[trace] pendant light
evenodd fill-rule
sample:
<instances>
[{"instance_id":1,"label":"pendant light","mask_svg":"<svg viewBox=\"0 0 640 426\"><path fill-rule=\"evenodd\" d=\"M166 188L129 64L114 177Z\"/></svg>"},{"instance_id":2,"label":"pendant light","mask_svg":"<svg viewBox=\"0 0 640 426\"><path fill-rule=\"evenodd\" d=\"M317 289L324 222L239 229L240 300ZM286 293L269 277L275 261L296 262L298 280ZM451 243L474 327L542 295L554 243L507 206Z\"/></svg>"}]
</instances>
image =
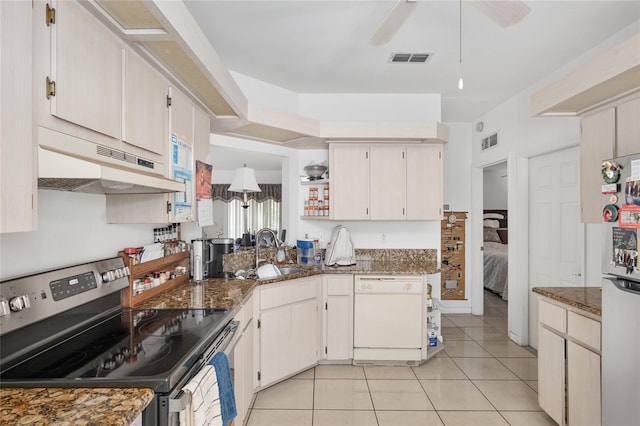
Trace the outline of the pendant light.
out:
<instances>
[{"instance_id":1,"label":"pendant light","mask_svg":"<svg viewBox=\"0 0 640 426\"><path fill-rule=\"evenodd\" d=\"M462 74L462 0L460 0L459 3L459 17L460 15L459 22L459 67L460 77L458 83L458 89L461 90L463 89L464 85Z\"/></svg>"}]
</instances>

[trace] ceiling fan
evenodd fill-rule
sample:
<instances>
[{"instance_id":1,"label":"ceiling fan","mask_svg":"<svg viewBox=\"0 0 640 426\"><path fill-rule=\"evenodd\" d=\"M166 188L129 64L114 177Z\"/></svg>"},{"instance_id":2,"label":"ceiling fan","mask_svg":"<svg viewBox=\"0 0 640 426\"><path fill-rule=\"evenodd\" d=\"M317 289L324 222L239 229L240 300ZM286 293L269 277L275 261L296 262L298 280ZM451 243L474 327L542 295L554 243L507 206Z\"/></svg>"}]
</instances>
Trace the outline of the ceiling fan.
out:
<instances>
[{"instance_id":1,"label":"ceiling fan","mask_svg":"<svg viewBox=\"0 0 640 426\"><path fill-rule=\"evenodd\" d=\"M503 28L516 24L529 14L530 8L521 0L475 0L468 3ZM417 0L398 0L391 10L385 17L371 38L370 43L374 45L383 45L390 41L413 11L417 4Z\"/></svg>"}]
</instances>

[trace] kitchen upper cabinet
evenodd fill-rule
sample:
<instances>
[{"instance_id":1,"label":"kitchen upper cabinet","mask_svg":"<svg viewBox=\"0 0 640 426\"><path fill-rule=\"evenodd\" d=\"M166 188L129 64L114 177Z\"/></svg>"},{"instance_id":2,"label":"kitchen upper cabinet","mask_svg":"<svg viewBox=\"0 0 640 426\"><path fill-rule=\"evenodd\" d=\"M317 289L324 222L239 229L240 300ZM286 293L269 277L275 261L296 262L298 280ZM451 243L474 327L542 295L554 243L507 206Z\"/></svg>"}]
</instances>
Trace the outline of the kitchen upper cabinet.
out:
<instances>
[{"instance_id":1,"label":"kitchen upper cabinet","mask_svg":"<svg viewBox=\"0 0 640 426\"><path fill-rule=\"evenodd\" d=\"M55 23L50 24L51 38L51 71L50 80L55 81L55 95L50 97L51 114L59 118L117 139L121 138L122 96L122 51L123 45L119 39L102 25L84 8L79 3L72 1L52 1L51 6L55 8ZM45 82L41 81L36 87L44 87Z\"/></svg>"},{"instance_id":2,"label":"kitchen upper cabinet","mask_svg":"<svg viewBox=\"0 0 640 426\"><path fill-rule=\"evenodd\" d=\"M442 215L444 181L443 174L444 169L443 162L443 146L438 144L406 145L406 183L407 187L406 220L440 220Z\"/></svg>"},{"instance_id":3,"label":"kitchen upper cabinet","mask_svg":"<svg viewBox=\"0 0 640 426\"><path fill-rule=\"evenodd\" d=\"M581 118L581 130L580 187L581 223L601 223L602 219L601 190L602 181L601 174L602 160L614 157L615 135L615 108L610 108Z\"/></svg>"},{"instance_id":4,"label":"kitchen upper cabinet","mask_svg":"<svg viewBox=\"0 0 640 426\"><path fill-rule=\"evenodd\" d=\"M167 100L169 84L167 80L154 70L143 60L138 55L127 49L124 53L124 105L125 115L122 139L127 143L161 155L165 157L168 150L166 135L168 131L168 117Z\"/></svg>"},{"instance_id":5,"label":"kitchen upper cabinet","mask_svg":"<svg viewBox=\"0 0 640 426\"><path fill-rule=\"evenodd\" d=\"M34 230L37 226L37 207L36 203L37 187L35 147L33 140L33 118L32 23L32 2L10 1L1 1L0 6L0 79L0 206L0 233L11 232L22 232Z\"/></svg>"},{"instance_id":6,"label":"kitchen upper cabinet","mask_svg":"<svg viewBox=\"0 0 640 426\"><path fill-rule=\"evenodd\" d=\"M364 220L369 219L369 146L362 144L330 144L331 202L332 218L338 220Z\"/></svg>"},{"instance_id":7,"label":"kitchen upper cabinet","mask_svg":"<svg viewBox=\"0 0 640 426\"><path fill-rule=\"evenodd\" d=\"M258 385L263 388L316 364L318 359L318 338L319 334L318 306L321 277L317 276L292 280L281 284L272 284L260 287L259 298L259 314L255 344L259 349Z\"/></svg>"},{"instance_id":8,"label":"kitchen upper cabinet","mask_svg":"<svg viewBox=\"0 0 640 426\"><path fill-rule=\"evenodd\" d=\"M353 358L353 274L346 274L344 275L324 275L323 291L324 303L323 319L324 331L324 358L329 361L336 360L348 360Z\"/></svg>"},{"instance_id":9,"label":"kitchen upper cabinet","mask_svg":"<svg viewBox=\"0 0 640 426\"><path fill-rule=\"evenodd\" d=\"M201 155L208 151L209 139L209 120L207 114L194 105L184 93L175 88L170 88L170 105L168 109L170 132L165 132L163 140L168 154L167 159L168 166L167 176L172 179L179 180L180 176L175 176L172 166L174 155L178 155L177 161L179 166L191 169L192 178L187 183L187 189L185 193L124 195L107 195L107 223L169 223L190 222L195 220L196 205L195 194L195 158L206 160L206 158L194 157L194 153ZM185 144L185 151L178 151L173 148L173 135L179 137ZM190 204L190 209L186 208Z\"/></svg>"},{"instance_id":10,"label":"kitchen upper cabinet","mask_svg":"<svg viewBox=\"0 0 640 426\"><path fill-rule=\"evenodd\" d=\"M640 153L640 97L620 104L616 108L616 157L630 155Z\"/></svg>"},{"instance_id":11,"label":"kitchen upper cabinet","mask_svg":"<svg viewBox=\"0 0 640 426\"><path fill-rule=\"evenodd\" d=\"M332 182L331 208L333 212L332 218L338 220L440 220L443 198L443 169L442 144L405 144L383 143L379 144L355 143L351 144L333 143L330 146L330 170Z\"/></svg>"},{"instance_id":12,"label":"kitchen upper cabinet","mask_svg":"<svg viewBox=\"0 0 640 426\"><path fill-rule=\"evenodd\" d=\"M403 220L406 216L406 201L407 197L406 184L407 180L406 173L405 147L401 145L370 145L370 152L370 220Z\"/></svg>"}]
</instances>

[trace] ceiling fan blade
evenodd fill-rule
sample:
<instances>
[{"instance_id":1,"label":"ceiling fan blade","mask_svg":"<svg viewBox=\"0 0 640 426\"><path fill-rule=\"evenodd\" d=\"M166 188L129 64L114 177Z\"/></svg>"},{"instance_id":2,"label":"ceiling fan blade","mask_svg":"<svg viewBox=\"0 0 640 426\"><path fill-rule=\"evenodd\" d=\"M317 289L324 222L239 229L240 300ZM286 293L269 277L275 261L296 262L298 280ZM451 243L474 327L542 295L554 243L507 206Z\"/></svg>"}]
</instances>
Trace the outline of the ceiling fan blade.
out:
<instances>
[{"instance_id":1,"label":"ceiling fan blade","mask_svg":"<svg viewBox=\"0 0 640 426\"><path fill-rule=\"evenodd\" d=\"M371 38L370 43L374 45L383 45L390 41L406 20L414 9L416 5L416 0L399 0L385 17Z\"/></svg>"},{"instance_id":2,"label":"ceiling fan blade","mask_svg":"<svg viewBox=\"0 0 640 426\"><path fill-rule=\"evenodd\" d=\"M519 22L529 14L531 9L522 0L479 0L468 2L472 6L499 25L505 28L513 25Z\"/></svg>"}]
</instances>

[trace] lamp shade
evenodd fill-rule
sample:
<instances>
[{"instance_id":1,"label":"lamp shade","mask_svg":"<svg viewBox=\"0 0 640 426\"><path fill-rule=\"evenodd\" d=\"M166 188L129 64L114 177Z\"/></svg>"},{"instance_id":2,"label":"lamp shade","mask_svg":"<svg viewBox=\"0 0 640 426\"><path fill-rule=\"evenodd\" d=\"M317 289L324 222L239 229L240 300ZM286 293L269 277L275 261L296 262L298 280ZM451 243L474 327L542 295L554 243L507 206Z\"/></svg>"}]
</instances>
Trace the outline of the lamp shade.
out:
<instances>
[{"instance_id":1,"label":"lamp shade","mask_svg":"<svg viewBox=\"0 0 640 426\"><path fill-rule=\"evenodd\" d=\"M256 180L254 170L250 168L246 167L246 163L242 168L237 168L234 173L233 181L229 187L228 190L232 192L261 192Z\"/></svg>"}]
</instances>

